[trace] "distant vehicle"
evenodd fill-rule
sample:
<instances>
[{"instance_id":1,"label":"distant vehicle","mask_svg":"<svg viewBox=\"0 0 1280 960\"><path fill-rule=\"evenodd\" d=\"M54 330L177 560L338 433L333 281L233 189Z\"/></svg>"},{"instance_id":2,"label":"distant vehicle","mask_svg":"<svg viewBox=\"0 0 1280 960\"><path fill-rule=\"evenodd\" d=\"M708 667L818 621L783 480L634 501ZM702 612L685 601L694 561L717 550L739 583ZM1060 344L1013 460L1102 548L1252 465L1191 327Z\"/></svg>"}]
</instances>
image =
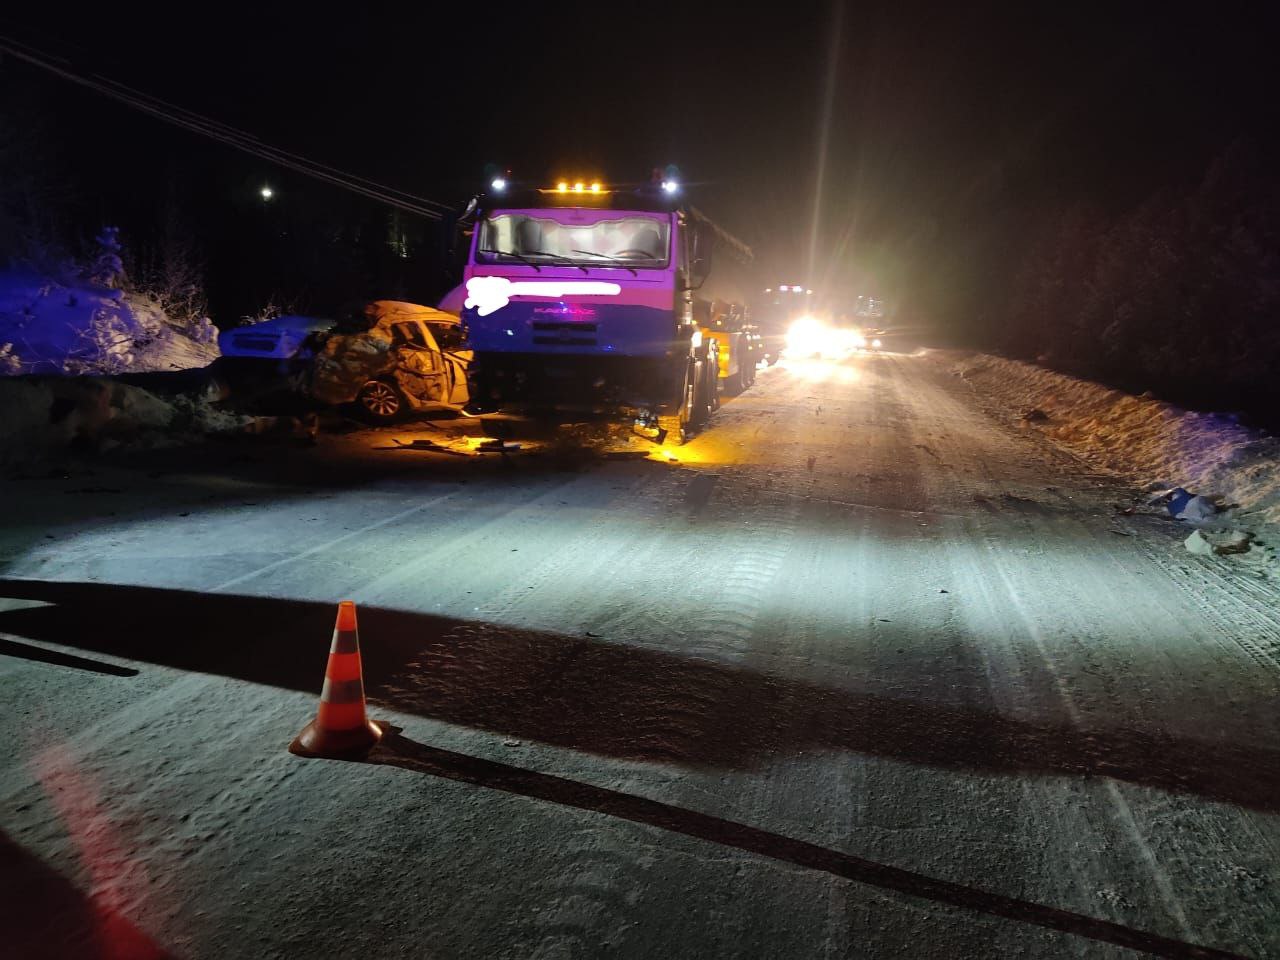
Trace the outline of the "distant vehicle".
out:
<instances>
[{"instance_id":1,"label":"distant vehicle","mask_svg":"<svg viewBox=\"0 0 1280 960\"><path fill-rule=\"evenodd\" d=\"M831 321L812 314L805 314L796 318L789 327L786 337L785 354L792 359L819 358L829 360L839 360L860 352L875 352L881 350L885 333L883 329L862 325L860 316L857 323L851 323L845 315Z\"/></svg>"},{"instance_id":2,"label":"distant vehicle","mask_svg":"<svg viewBox=\"0 0 1280 960\"><path fill-rule=\"evenodd\" d=\"M815 308L814 290L797 283L785 282L766 289L755 318L760 337L763 357L770 365L777 363L785 350L795 357L799 348L792 342L791 329L798 321L811 317ZM802 330L809 324L801 324Z\"/></svg>"}]
</instances>

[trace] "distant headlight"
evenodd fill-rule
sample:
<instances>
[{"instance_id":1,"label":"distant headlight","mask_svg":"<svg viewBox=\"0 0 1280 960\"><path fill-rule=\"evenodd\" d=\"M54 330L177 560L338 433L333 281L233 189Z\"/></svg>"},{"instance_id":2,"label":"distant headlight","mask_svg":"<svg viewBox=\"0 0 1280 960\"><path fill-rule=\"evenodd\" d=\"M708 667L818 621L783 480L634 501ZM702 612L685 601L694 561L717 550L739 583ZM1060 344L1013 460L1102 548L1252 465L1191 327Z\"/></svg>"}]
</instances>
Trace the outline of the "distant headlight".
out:
<instances>
[{"instance_id":1,"label":"distant headlight","mask_svg":"<svg viewBox=\"0 0 1280 960\"><path fill-rule=\"evenodd\" d=\"M824 324L809 315L796 320L789 328L786 339L787 351L798 356L820 355L830 342L830 333Z\"/></svg>"},{"instance_id":2,"label":"distant headlight","mask_svg":"<svg viewBox=\"0 0 1280 960\"><path fill-rule=\"evenodd\" d=\"M879 349L882 345L882 341L878 338L871 340L871 346L875 349Z\"/></svg>"},{"instance_id":3,"label":"distant headlight","mask_svg":"<svg viewBox=\"0 0 1280 960\"><path fill-rule=\"evenodd\" d=\"M855 334L850 340L855 348L861 349L867 347L867 341L865 337L859 334Z\"/></svg>"}]
</instances>

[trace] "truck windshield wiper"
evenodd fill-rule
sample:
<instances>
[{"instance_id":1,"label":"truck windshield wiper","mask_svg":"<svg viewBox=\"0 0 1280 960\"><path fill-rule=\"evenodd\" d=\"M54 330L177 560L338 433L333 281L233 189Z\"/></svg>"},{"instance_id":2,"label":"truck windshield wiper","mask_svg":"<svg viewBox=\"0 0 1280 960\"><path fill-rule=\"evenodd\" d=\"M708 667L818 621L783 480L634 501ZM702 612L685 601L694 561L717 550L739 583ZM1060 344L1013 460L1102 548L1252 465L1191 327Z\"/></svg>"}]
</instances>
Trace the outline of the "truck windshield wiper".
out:
<instances>
[{"instance_id":1,"label":"truck windshield wiper","mask_svg":"<svg viewBox=\"0 0 1280 960\"><path fill-rule=\"evenodd\" d=\"M538 272L542 271L537 263L529 258L521 254L514 251L503 250L487 248L481 248L478 252L486 254L492 254L514 258L534 268Z\"/></svg>"},{"instance_id":2,"label":"truck windshield wiper","mask_svg":"<svg viewBox=\"0 0 1280 960\"><path fill-rule=\"evenodd\" d=\"M625 261L615 257L593 251L575 249L570 252L593 257L607 261L616 266L629 270L633 275L638 277L638 271L632 266Z\"/></svg>"},{"instance_id":3,"label":"truck windshield wiper","mask_svg":"<svg viewBox=\"0 0 1280 960\"><path fill-rule=\"evenodd\" d=\"M578 267L585 273L589 273L588 267L578 263L564 256L541 250L530 251L536 255L550 258L558 264Z\"/></svg>"}]
</instances>

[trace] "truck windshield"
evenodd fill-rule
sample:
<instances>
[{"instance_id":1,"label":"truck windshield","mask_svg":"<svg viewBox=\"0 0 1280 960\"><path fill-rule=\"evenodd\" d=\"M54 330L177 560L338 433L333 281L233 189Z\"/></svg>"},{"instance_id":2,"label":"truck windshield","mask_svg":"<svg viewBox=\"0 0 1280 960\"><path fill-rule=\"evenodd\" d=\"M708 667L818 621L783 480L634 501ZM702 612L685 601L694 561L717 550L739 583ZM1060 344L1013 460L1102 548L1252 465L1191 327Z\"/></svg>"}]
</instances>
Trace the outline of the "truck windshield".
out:
<instances>
[{"instance_id":1,"label":"truck windshield","mask_svg":"<svg viewBox=\"0 0 1280 960\"><path fill-rule=\"evenodd\" d=\"M487 263L522 262L566 263L578 266L617 266L627 269L661 269L668 265L670 256L669 223L653 217L633 216L604 220L591 224L566 224L551 218L517 214L497 214L483 220L476 254L478 261Z\"/></svg>"}]
</instances>

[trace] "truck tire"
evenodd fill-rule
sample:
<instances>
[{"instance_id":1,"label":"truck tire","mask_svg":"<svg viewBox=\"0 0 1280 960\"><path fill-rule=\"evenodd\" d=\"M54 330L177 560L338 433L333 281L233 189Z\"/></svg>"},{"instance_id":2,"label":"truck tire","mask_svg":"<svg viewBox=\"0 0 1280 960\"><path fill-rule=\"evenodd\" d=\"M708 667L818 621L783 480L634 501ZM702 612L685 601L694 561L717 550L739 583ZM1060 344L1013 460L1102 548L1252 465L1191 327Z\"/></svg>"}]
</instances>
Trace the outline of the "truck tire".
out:
<instances>
[{"instance_id":1,"label":"truck tire","mask_svg":"<svg viewBox=\"0 0 1280 960\"><path fill-rule=\"evenodd\" d=\"M707 357L704 363L704 371L706 379L706 396L707 418L720 407L719 392L719 367L718 346L713 341L707 353Z\"/></svg>"},{"instance_id":2,"label":"truck tire","mask_svg":"<svg viewBox=\"0 0 1280 960\"><path fill-rule=\"evenodd\" d=\"M694 360L688 359L680 385L679 401L672 413L660 415L658 419L660 428L665 432L664 444L671 446L679 446L689 441L695 432L700 389Z\"/></svg>"},{"instance_id":3,"label":"truck tire","mask_svg":"<svg viewBox=\"0 0 1280 960\"><path fill-rule=\"evenodd\" d=\"M708 380L706 373L705 361L697 360L692 363L692 408L690 412L688 424L692 431L700 430L706 423L709 417L711 409L707 386Z\"/></svg>"},{"instance_id":4,"label":"truck tire","mask_svg":"<svg viewBox=\"0 0 1280 960\"><path fill-rule=\"evenodd\" d=\"M740 369L739 372L730 376L724 380L724 390L727 396L738 396L745 388L745 372Z\"/></svg>"}]
</instances>

